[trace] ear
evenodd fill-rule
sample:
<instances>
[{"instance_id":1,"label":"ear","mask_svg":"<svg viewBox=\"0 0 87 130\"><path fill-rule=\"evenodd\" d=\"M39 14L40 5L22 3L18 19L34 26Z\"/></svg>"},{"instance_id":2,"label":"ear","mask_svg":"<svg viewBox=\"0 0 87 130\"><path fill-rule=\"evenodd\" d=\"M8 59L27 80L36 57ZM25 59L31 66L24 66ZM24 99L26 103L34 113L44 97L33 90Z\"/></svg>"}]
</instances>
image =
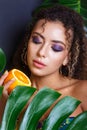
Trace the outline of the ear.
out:
<instances>
[{"instance_id":1,"label":"ear","mask_svg":"<svg viewBox=\"0 0 87 130\"><path fill-rule=\"evenodd\" d=\"M67 65L69 60L69 56L67 55L64 60L63 62L63 66L66 66Z\"/></svg>"}]
</instances>

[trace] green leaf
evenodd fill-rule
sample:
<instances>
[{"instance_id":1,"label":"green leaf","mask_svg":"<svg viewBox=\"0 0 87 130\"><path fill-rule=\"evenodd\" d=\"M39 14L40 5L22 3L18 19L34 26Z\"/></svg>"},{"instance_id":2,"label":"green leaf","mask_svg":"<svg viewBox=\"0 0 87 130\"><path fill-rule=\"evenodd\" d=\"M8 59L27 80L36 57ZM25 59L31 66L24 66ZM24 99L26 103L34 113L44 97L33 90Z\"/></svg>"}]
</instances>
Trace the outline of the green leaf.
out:
<instances>
[{"instance_id":1,"label":"green leaf","mask_svg":"<svg viewBox=\"0 0 87 130\"><path fill-rule=\"evenodd\" d=\"M3 86L0 86L0 98L2 96L3 88Z\"/></svg>"},{"instance_id":2,"label":"green leaf","mask_svg":"<svg viewBox=\"0 0 87 130\"><path fill-rule=\"evenodd\" d=\"M0 48L0 72L2 72L5 67L6 63L6 56L3 50Z\"/></svg>"},{"instance_id":3,"label":"green leaf","mask_svg":"<svg viewBox=\"0 0 87 130\"><path fill-rule=\"evenodd\" d=\"M77 3L80 1L78 0L58 0L59 3L64 4L70 4L68 3L72 4Z\"/></svg>"},{"instance_id":4,"label":"green leaf","mask_svg":"<svg viewBox=\"0 0 87 130\"><path fill-rule=\"evenodd\" d=\"M70 124L66 130L87 130L87 111L86 111L82 113L75 118Z\"/></svg>"},{"instance_id":5,"label":"green leaf","mask_svg":"<svg viewBox=\"0 0 87 130\"><path fill-rule=\"evenodd\" d=\"M43 126L43 129L41 130L58 130L58 127L60 127L61 123L73 112L80 103L80 101L72 97L68 96L67 96L63 98L55 105L55 106L49 115L45 122Z\"/></svg>"},{"instance_id":6,"label":"green leaf","mask_svg":"<svg viewBox=\"0 0 87 130\"><path fill-rule=\"evenodd\" d=\"M21 111L24 107L28 101L29 99L35 91L36 89L32 87L28 87L22 86L23 87L17 86L10 95L7 101L4 113L3 119L2 121L1 128L0 130L14 130L15 128L17 118Z\"/></svg>"},{"instance_id":7,"label":"green leaf","mask_svg":"<svg viewBox=\"0 0 87 130\"><path fill-rule=\"evenodd\" d=\"M48 109L54 102L55 101L56 101L61 94L56 91L55 91L52 89L44 87L44 88L39 91L38 92L35 97L34 97L32 101L27 109L27 110L24 116L23 120L19 129L20 130L36 130L36 129L38 122L41 117Z\"/></svg>"}]
</instances>

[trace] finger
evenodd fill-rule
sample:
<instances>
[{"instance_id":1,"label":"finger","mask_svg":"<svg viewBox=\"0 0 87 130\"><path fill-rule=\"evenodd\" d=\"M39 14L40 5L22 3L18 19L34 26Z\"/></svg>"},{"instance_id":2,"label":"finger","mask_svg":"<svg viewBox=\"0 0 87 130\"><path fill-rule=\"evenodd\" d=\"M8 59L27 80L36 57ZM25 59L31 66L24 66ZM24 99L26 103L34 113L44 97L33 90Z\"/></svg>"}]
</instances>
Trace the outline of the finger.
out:
<instances>
[{"instance_id":1,"label":"finger","mask_svg":"<svg viewBox=\"0 0 87 130\"><path fill-rule=\"evenodd\" d=\"M15 80L14 78L9 81L4 85L4 89L3 94L6 95L10 95L8 93L8 89L10 86Z\"/></svg>"},{"instance_id":2,"label":"finger","mask_svg":"<svg viewBox=\"0 0 87 130\"><path fill-rule=\"evenodd\" d=\"M1 76L0 81L0 85L2 85L4 81L8 74L8 73L7 69L4 74Z\"/></svg>"},{"instance_id":3,"label":"finger","mask_svg":"<svg viewBox=\"0 0 87 130\"><path fill-rule=\"evenodd\" d=\"M7 90L11 84L15 81L15 78L13 78L10 80L5 84L4 85L4 89Z\"/></svg>"}]
</instances>

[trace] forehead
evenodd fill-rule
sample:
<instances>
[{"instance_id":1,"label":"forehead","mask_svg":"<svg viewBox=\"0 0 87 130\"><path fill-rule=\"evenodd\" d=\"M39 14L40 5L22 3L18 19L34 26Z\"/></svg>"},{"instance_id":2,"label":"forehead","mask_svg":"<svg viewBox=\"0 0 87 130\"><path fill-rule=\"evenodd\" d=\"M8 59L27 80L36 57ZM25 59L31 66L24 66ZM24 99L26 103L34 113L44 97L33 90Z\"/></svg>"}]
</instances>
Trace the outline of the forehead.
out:
<instances>
[{"instance_id":1,"label":"forehead","mask_svg":"<svg viewBox=\"0 0 87 130\"><path fill-rule=\"evenodd\" d=\"M37 22L32 32L37 31L35 32L39 32L39 33L49 37L57 38L60 34L60 38L61 37L65 39L66 35L65 34L65 29L62 23L58 21L56 22L41 20Z\"/></svg>"},{"instance_id":2,"label":"forehead","mask_svg":"<svg viewBox=\"0 0 87 130\"><path fill-rule=\"evenodd\" d=\"M49 21L42 19L43 20L39 20L36 24L32 32L35 32L33 31L38 32L46 37L49 37L53 40L58 40L62 41L67 44L69 44L69 46L71 46L71 42L73 37L72 32L72 31L70 28L67 32L66 29L63 24L62 22L58 21Z\"/></svg>"},{"instance_id":3,"label":"forehead","mask_svg":"<svg viewBox=\"0 0 87 130\"><path fill-rule=\"evenodd\" d=\"M49 29L55 29L56 27L56 30L59 28L64 31L65 31L65 27L64 27L62 22L58 21L49 21L42 19L43 20L39 20L35 25L33 29L34 30L38 29L42 29L44 32L44 28L45 30ZM52 28L52 27L53 27L54 28Z\"/></svg>"},{"instance_id":4,"label":"forehead","mask_svg":"<svg viewBox=\"0 0 87 130\"><path fill-rule=\"evenodd\" d=\"M53 40L59 40L65 42L66 42L65 39L66 41L65 29L62 23L58 21L54 22L50 21L41 20L37 22L32 32L33 34L33 32L37 32L44 36L46 39Z\"/></svg>"}]
</instances>

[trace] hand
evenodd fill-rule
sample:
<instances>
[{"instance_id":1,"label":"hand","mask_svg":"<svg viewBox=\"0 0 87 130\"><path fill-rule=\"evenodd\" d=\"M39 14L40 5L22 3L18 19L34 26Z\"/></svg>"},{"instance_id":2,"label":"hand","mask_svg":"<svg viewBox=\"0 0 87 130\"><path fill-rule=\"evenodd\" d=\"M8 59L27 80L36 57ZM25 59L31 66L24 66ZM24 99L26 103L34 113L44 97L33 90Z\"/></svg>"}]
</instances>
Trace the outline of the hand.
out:
<instances>
[{"instance_id":1,"label":"hand","mask_svg":"<svg viewBox=\"0 0 87 130\"><path fill-rule=\"evenodd\" d=\"M13 79L9 81L5 84L4 83L5 78L8 76L8 71L4 71L6 72L0 77L0 86L1 86L5 87L3 89L3 93L1 97L0 98L0 124L1 122L4 110L6 103L7 100L9 95L8 94L8 88L14 81L14 79Z\"/></svg>"},{"instance_id":2,"label":"hand","mask_svg":"<svg viewBox=\"0 0 87 130\"><path fill-rule=\"evenodd\" d=\"M0 86L3 86L4 87L3 91L3 95L4 97L8 97L8 87L13 83L15 79L13 79L9 81L5 84L4 83L5 78L8 76L8 71L4 71L6 72L1 76L0 81Z\"/></svg>"}]
</instances>

